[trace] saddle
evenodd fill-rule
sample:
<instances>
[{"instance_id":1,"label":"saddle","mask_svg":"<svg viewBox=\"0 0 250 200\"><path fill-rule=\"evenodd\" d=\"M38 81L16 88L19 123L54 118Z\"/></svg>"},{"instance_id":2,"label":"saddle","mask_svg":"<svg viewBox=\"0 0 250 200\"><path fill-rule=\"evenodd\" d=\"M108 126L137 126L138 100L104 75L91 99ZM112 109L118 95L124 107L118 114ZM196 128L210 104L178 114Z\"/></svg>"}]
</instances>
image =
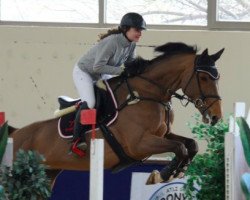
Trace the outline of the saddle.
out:
<instances>
[{"instance_id":1,"label":"saddle","mask_svg":"<svg viewBox=\"0 0 250 200\"><path fill-rule=\"evenodd\" d=\"M95 84L94 88L96 99L96 103L95 108L97 111L97 118L96 123L97 121L96 127L101 129L104 137L118 157L120 161L117 165L112 168L112 173L116 173L130 166L141 162L130 157L125 153L122 147L116 139L112 132L109 130L108 126L112 124L116 119L118 115L118 108L116 100L112 91L107 81L103 81L107 89L108 90L102 89ZM68 113L68 114L61 116L58 122L58 131L62 138L73 138L74 125L75 117L77 110L74 109L74 111ZM60 105L60 109L67 109L80 103L82 101L79 99L74 99L64 96L60 96L58 99ZM89 130L92 128L89 126Z\"/></svg>"},{"instance_id":2,"label":"saddle","mask_svg":"<svg viewBox=\"0 0 250 200\"><path fill-rule=\"evenodd\" d=\"M108 126L114 122L118 115L116 99L115 99L112 91L109 86L107 82L104 82L106 86L107 90L105 90L99 87L98 87L95 83L94 88L96 99L96 103L95 108L97 112L97 129L99 126L99 124L104 124ZM77 111L77 109L73 111L60 117L58 124L58 130L61 137L66 138L71 138L73 137L74 125L75 118ZM62 110L76 106L78 110L78 104L81 102L81 99L73 99L67 96L61 96L57 98L60 106L59 109ZM89 126L89 131L91 128L91 126Z\"/></svg>"}]
</instances>

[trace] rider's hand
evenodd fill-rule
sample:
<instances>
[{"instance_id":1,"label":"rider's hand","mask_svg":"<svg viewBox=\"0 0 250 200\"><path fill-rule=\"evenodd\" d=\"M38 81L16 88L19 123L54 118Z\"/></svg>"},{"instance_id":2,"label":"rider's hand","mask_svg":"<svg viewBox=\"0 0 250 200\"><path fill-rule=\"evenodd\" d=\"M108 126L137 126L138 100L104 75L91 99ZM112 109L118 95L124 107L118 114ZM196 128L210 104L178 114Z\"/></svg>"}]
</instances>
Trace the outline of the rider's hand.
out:
<instances>
[{"instance_id":1,"label":"rider's hand","mask_svg":"<svg viewBox=\"0 0 250 200\"><path fill-rule=\"evenodd\" d=\"M123 64L121 67L123 70L121 74L122 77L124 78L128 78L130 75L128 69L129 68L126 68Z\"/></svg>"},{"instance_id":2,"label":"rider's hand","mask_svg":"<svg viewBox=\"0 0 250 200\"><path fill-rule=\"evenodd\" d=\"M119 67L122 69L123 72L125 68L125 65L123 64Z\"/></svg>"}]
</instances>

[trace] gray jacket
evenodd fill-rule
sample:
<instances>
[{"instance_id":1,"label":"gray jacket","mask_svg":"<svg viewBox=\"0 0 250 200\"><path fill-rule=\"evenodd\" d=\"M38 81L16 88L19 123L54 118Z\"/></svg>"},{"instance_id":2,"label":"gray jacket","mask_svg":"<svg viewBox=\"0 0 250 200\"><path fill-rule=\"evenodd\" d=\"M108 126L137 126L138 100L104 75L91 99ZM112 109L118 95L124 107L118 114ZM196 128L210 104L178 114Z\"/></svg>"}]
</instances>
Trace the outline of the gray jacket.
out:
<instances>
[{"instance_id":1,"label":"gray jacket","mask_svg":"<svg viewBox=\"0 0 250 200\"><path fill-rule=\"evenodd\" d=\"M121 33L119 34L113 34L105 38L100 41L89 50L85 55L81 57L77 64L80 69L90 74L94 80L99 79L101 74L119 75L122 71L122 68L120 66L126 62L131 61L135 58L135 51L136 43L128 41L126 37Z\"/></svg>"}]
</instances>

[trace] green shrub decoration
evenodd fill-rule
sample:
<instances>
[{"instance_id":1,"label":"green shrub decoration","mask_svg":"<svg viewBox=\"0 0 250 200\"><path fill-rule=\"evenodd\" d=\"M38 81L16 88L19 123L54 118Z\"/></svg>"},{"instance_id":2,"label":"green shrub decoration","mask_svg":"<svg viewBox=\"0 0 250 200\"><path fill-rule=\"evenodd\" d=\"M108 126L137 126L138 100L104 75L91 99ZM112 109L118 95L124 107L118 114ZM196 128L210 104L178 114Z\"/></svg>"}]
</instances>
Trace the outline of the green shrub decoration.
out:
<instances>
[{"instance_id":1,"label":"green shrub decoration","mask_svg":"<svg viewBox=\"0 0 250 200\"><path fill-rule=\"evenodd\" d=\"M5 200L8 198L6 198L4 189L2 185L0 185L0 200Z\"/></svg>"},{"instance_id":2,"label":"green shrub decoration","mask_svg":"<svg viewBox=\"0 0 250 200\"><path fill-rule=\"evenodd\" d=\"M3 124L0 128L0 162L1 164L4 155L7 144L8 136L8 126L7 122Z\"/></svg>"},{"instance_id":3,"label":"green shrub decoration","mask_svg":"<svg viewBox=\"0 0 250 200\"><path fill-rule=\"evenodd\" d=\"M36 152L30 151L26 152L23 150L19 150L16 155L16 159L13 164L13 170L8 167L2 167L0 171L0 182L3 186L8 200L33 200L48 199L50 196L50 184L45 172L45 166L41 163L44 158Z\"/></svg>"},{"instance_id":4,"label":"green shrub decoration","mask_svg":"<svg viewBox=\"0 0 250 200\"><path fill-rule=\"evenodd\" d=\"M195 118L196 123L193 125L189 123L189 127L191 128L192 132L198 140L205 140L207 143L207 148L204 154L197 154L191 163L186 173L187 179L187 183L185 186L185 192L188 200L192 200L193 191L195 190L194 184L196 183L200 189L196 195L197 200L225 200L225 178L224 155L224 139L225 133L227 133L229 129L229 125L228 122L219 122L214 126L208 125L210 124L205 124L199 120L199 115L197 115L193 118Z\"/></svg>"}]
</instances>

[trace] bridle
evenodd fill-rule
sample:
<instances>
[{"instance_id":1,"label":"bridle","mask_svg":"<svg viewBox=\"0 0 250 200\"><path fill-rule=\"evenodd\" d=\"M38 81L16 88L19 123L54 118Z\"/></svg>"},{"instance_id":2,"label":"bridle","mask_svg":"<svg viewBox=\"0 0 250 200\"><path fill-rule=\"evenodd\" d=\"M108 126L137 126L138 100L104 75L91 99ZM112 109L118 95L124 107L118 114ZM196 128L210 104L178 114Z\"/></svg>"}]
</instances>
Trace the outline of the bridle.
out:
<instances>
[{"instance_id":1,"label":"bridle","mask_svg":"<svg viewBox=\"0 0 250 200\"><path fill-rule=\"evenodd\" d=\"M200 73L206 73L204 72L200 72L194 69L194 71L188 82L183 90L184 95L180 96L182 97L181 100L185 99L184 98L188 101L184 104L182 102L182 105L187 106L189 102L192 102L197 109L198 107L201 111L201 114L204 114L216 101L221 100L221 97L219 95L207 94L205 95L202 89L200 81L199 76ZM200 94L199 97L193 100L185 95L187 89L194 75L195 77L196 75L196 79L198 86ZM208 105L206 105L206 101L205 100L210 98L211 100L211 98L215 100L214 101Z\"/></svg>"},{"instance_id":2,"label":"bridle","mask_svg":"<svg viewBox=\"0 0 250 200\"><path fill-rule=\"evenodd\" d=\"M216 68L211 66L201 66L197 65L197 62L199 55L195 57L194 66L194 70L183 90L183 94L181 95L176 92L173 90L165 87L161 85L155 81L151 79L141 75L136 75L136 77L140 78L148 82L156 87L162 92L164 96L169 94L170 98L167 102L158 99L147 97L140 96L134 92L128 80L128 77L123 77L119 83L116 86L113 91L116 97L116 92L121 85L125 82L126 85L129 93L128 98L122 103L118 106L117 110L120 111L128 105L135 103L142 100L143 101L150 101L155 102L161 104L165 108L167 115L167 134L170 130L169 126L170 122L170 115L172 108L171 101L170 101L172 97L174 97L180 100L181 103L185 108L190 102L194 104L195 107L199 109L202 115L205 115L207 110L217 101L222 99L219 95L209 94L210 95L205 95L202 89L199 77L200 72L201 73L205 73L209 74L210 78L214 79L215 80L219 79L219 76ZM185 94L187 89L189 86L193 77L195 75L198 86L200 94L199 97L193 100ZM207 106L205 100L211 98L215 99L214 101ZM209 71L214 70L215 74L215 75Z\"/></svg>"},{"instance_id":3,"label":"bridle","mask_svg":"<svg viewBox=\"0 0 250 200\"><path fill-rule=\"evenodd\" d=\"M181 95L177 93L171 89L167 88L148 78L141 75L136 76L154 85L158 88L164 93L162 94L167 94L180 100L182 105L186 107L190 102L193 103L196 108L200 109L201 113L201 114L205 114L205 112L217 101L222 99L219 95L209 94L204 94L203 90L202 89L199 77L200 72L201 73L208 73L212 79L216 80L219 79L219 75L215 76L212 75L209 70L210 68L214 70L216 69L215 67L211 66L201 66L197 65L197 61L199 57L200 56L196 56L194 63L194 70L183 90L183 95ZM186 95L186 91L190 84L193 77L195 75L198 86L200 94L198 98L194 99L192 99ZM210 98L215 99L213 102L208 105L206 105L206 101L205 100Z\"/></svg>"}]
</instances>

